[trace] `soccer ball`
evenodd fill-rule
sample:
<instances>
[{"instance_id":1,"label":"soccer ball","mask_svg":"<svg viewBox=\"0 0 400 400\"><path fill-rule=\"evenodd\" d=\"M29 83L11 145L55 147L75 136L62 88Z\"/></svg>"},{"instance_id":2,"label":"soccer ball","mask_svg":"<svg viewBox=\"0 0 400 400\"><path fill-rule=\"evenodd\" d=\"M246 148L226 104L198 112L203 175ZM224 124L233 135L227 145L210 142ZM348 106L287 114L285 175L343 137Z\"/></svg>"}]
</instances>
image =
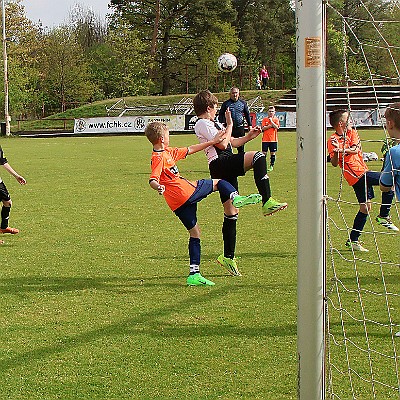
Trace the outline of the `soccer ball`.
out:
<instances>
[{"instance_id":1,"label":"soccer ball","mask_svg":"<svg viewBox=\"0 0 400 400\"><path fill-rule=\"evenodd\" d=\"M222 72L232 72L237 66L237 61L236 57L232 54L228 53L224 53L219 57L217 62L218 70Z\"/></svg>"}]
</instances>

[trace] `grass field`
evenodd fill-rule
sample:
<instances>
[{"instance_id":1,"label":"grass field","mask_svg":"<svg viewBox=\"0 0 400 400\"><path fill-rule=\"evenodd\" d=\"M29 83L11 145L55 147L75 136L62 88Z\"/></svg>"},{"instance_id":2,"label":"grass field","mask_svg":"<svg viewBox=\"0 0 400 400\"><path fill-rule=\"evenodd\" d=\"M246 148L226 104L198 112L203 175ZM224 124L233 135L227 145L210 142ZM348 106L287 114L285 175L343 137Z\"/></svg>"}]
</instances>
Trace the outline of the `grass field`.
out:
<instances>
[{"instance_id":1,"label":"grass field","mask_svg":"<svg viewBox=\"0 0 400 400\"><path fill-rule=\"evenodd\" d=\"M207 197L199 206L199 222L202 229L202 274L216 283L214 287L186 287L185 280L188 272L187 233L162 199L148 185L151 146L143 136L122 137L27 139L18 138L4 139L1 144L11 165L27 179L28 184L23 188L4 171L0 173L12 195L14 204L9 225L22 229L17 237L3 236L7 243L1 247L0 308L0 399L272 399L296 399L297 393L296 311L296 133L281 131L277 163L271 177L273 196L288 202L290 208L271 217L263 218L259 207L247 207L239 213L237 253L242 277L230 277L214 261L222 251L221 227L222 211L217 194ZM179 163L181 173L190 180L208 176L205 156L200 152ZM181 146L196 143L195 135L179 135L171 137L171 146ZM240 179L241 194L253 192L255 188L250 174ZM260 141L246 144L246 149L260 149ZM336 185L339 172L335 170L331 185Z\"/></svg>"}]
</instances>

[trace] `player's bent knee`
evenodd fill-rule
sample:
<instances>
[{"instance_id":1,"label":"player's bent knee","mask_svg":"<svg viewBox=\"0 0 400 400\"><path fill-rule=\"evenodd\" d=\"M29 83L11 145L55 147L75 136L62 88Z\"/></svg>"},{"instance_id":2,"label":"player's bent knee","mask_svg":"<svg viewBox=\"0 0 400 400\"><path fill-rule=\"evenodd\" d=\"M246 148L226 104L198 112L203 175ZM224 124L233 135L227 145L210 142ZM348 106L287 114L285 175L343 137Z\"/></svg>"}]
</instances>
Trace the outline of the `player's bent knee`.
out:
<instances>
[{"instance_id":1,"label":"player's bent knee","mask_svg":"<svg viewBox=\"0 0 400 400\"><path fill-rule=\"evenodd\" d=\"M264 157L265 159L265 154L263 152L257 151L256 151L253 157L252 164L254 165L259 159Z\"/></svg>"},{"instance_id":2,"label":"player's bent knee","mask_svg":"<svg viewBox=\"0 0 400 400\"><path fill-rule=\"evenodd\" d=\"M12 206L12 202L11 199L7 201L5 200L2 201L4 206L6 207L10 207Z\"/></svg>"}]
</instances>

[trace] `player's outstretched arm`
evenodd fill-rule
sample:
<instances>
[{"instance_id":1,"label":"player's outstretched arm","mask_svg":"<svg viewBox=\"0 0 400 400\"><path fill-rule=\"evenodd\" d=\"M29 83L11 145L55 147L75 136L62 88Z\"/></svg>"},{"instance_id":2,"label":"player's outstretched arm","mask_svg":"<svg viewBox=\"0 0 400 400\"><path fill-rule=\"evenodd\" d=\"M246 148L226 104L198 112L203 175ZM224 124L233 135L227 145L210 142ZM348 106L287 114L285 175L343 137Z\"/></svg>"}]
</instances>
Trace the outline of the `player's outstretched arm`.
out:
<instances>
[{"instance_id":1,"label":"player's outstretched arm","mask_svg":"<svg viewBox=\"0 0 400 400\"><path fill-rule=\"evenodd\" d=\"M27 183L25 179L25 178L20 175L7 163L6 163L2 166L22 185L23 185Z\"/></svg>"},{"instance_id":2,"label":"player's outstretched arm","mask_svg":"<svg viewBox=\"0 0 400 400\"><path fill-rule=\"evenodd\" d=\"M261 132L261 128L258 126L255 127L250 129L248 133L245 136L237 138L232 138L231 140L232 146L236 148L241 146L259 136Z\"/></svg>"},{"instance_id":3,"label":"player's outstretched arm","mask_svg":"<svg viewBox=\"0 0 400 400\"><path fill-rule=\"evenodd\" d=\"M192 145L188 147L188 155L193 154L202 150L210 146L212 146L222 142L225 139L226 135L226 131L222 130L219 130L213 140L212 140L205 142Z\"/></svg>"}]
</instances>

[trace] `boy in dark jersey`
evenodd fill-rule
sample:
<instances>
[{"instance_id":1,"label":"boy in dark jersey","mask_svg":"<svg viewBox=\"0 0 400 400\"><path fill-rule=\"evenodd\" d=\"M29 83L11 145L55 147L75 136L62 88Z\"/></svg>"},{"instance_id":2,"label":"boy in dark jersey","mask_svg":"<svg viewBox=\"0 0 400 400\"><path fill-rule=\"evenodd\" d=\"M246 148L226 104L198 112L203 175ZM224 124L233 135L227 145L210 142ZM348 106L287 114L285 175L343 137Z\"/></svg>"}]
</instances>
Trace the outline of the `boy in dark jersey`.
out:
<instances>
[{"instance_id":1,"label":"boy in dark jersey","mask_svg":"<svg viewBox=\"0 0 400 400\"><path fill-rule=\"evenodd\" d=\"M0 177L0 200L2 201L1 218L0 229L0 233L18 234L19 230L16 228L12 228L8 226L9 222L9 217L12 204L11 198L9 193L4 183ZM8 162L4 155L4 154L2 149L0 145L0 164L22 185L26 184L26 180L13 169ZM4 241L0 241L2 243Z\"/></svg>"},{"instance_id":2,"label":"boy in dark jersey","mask_svg":"<svg viewBox=\"0 0 400 400\"><path fill-rule=\"evenodd\" d=\"M258 151L245 152L234 154L231 147L239 147L258 136L261 132L260 127L251 128L245 136L238 138L232 137L232 126L227 124L226 129L215 122L218 100L210 91L205 90L198 93L193 100L194 109L198 119L195 125L195 132L200 142L204 143L214 139L222 129L226 133L223 140L213 145L208 145L204 150L208 160L209 169L212 179L223 179L229 182L238 190L238 176L244 176L248 170L253 169L255 183L259 193L262 197L262 214L266 216L287 208L287 203L277 201L272 198L269 178L267 174L266 157L262 152ZM224 253L217 258L217 262L231 273L234 271L233 275L240 275L235 257L236 237L236 227L238 215L238 211L225 195L219 194L224 208L224 218L222 230L224 245Z\"/></svg>"},{"instance_id":3,"label":"boy in dark jersey","mask_svg":"<svg viewBox=\"0 0 400 400\"><path fill-rule=\"evenodd\" d=\"M153 146L151 161L151 174L149 182L152 189L157 190L159 194L163 195L168 205L181 221L189 233L189 248L190 268L187 282L188 286L213 286L215 283L203 277L200 273L200 258L201 254L200 239L200 229L197 222L197 203L217 189L221 194L228 197L230 202L239 208L250 204L258 204L261 200L261 196L257 194L246 196L240 196L235 188L226 181L218 179L204 179L196 181L188 181L180 175L176 162L211 145L221 142L223 136L222 132L211 141L182 148L169 147L169 129L163 122L151 122L145 129L146 136Z\"/></svg>"}]
</instances>

